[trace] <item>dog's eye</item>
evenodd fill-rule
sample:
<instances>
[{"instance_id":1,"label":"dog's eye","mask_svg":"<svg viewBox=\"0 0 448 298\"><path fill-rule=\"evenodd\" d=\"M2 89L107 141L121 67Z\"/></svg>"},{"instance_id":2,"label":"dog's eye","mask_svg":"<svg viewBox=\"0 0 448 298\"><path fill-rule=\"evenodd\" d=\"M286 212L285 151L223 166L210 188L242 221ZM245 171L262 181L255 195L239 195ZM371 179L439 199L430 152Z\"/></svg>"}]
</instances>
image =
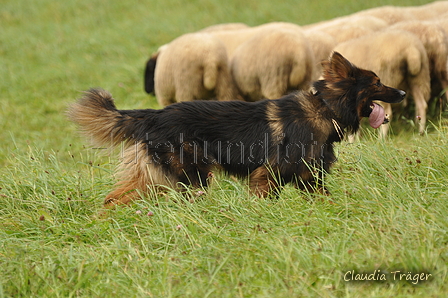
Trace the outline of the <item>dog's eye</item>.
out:
<instances>
[{"instance_id":1,"label":"dog's eye","mask_svg":"<svg viewBox=\"0 0 448 298\"><path fill-rule=\"evenodd\" d=\"M375 86L380 87L382 86L382 83L379 81L378 80L375 84Z\"/></svg>"}]
</instances>

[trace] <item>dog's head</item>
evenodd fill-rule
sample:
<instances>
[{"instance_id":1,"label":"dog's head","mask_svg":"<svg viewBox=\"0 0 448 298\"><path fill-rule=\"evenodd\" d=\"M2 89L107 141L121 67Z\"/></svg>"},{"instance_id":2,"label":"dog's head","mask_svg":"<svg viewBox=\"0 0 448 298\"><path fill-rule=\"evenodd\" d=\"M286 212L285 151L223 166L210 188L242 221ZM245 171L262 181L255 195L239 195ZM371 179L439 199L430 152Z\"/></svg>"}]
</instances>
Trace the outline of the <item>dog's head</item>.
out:
<instances>
[{"instance_id":1,"label":"dog's head","mask_svg":"<svg viewBox=\"0 0 448 298\"><path fill-rule=\"evenodd\" d=\"M349 130L356 131L359 127L359 121L364 117L368 117L371 126L377 128L382 124L388 121L383 108L372 101L382 101L386 103L398 103L402 101L406 93L404 91L383 85L380 81L380 78L372 71L359 68L354 65L346 59L339 52L334 52L327 61L322 62L323 70L323 79L315 83L314 86L317 92L329 105L338 117L341 122L346 125Z\"/></svg>"}]
</instances>

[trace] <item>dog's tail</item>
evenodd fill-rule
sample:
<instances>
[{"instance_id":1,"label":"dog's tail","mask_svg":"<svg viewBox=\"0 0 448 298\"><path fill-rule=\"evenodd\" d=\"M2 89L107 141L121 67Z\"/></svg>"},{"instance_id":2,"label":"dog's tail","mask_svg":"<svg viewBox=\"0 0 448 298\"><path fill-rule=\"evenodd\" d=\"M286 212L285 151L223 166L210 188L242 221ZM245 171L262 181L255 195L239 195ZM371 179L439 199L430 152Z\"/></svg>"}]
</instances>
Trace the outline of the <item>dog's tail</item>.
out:
<instances>
[{"instance_id":1,"label":"dog's tail","mask_svg":"<svg viewBox=\"0 0 448 298\"><path fill-rule=\"evenodd\" d=\"M132 130L136 127L131 123L139 120L124 113L116 108L111 94L103 89L91 89L84 92L84 96L79 99L76 103L70 105L67 112L68 118L79 125L84 134L92 138L93 144L98 146L109 145L114 146L123 141L129 141L133 136Z\"/></svg>"}]
</instances>

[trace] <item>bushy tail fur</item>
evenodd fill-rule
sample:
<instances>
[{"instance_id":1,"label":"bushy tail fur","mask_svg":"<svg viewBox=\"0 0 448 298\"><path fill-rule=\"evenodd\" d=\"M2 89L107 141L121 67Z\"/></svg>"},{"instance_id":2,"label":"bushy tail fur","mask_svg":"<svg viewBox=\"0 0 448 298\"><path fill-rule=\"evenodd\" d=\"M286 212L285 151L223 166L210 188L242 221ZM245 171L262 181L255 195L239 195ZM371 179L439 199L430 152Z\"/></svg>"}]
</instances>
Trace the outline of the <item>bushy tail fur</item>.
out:
<instances>
[{"instance_id":1,"label":"bushy tail fur","mask_svg":"<svg viewBox=\"0 0 448 298\"><path fill-rule=\"evenodd\" d=\"M127 118L116 109L112 95L108 92L102 89L91 89L84 92L84 96L80 98L77 102L69 106L67 114L70 120L78 124L83 132L89 137L91 137L94 144L99 146L108 145L114 146L130 137L131 135L127 133L127 126L120 124Z\"/></svg>"}]
</instances>

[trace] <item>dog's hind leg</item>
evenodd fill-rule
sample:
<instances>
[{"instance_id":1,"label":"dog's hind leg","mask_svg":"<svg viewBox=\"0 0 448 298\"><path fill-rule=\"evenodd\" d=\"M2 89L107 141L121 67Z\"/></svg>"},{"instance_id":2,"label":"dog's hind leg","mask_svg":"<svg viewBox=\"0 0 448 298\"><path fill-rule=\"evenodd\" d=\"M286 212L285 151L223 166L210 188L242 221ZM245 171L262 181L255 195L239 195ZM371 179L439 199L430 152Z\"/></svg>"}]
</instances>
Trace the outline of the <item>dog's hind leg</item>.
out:
<instances>
[{"instance_id":1,"label":"dog's hind leg","mask_svg":"<svg viewBox=\"0 0 448 298\"><path fill-rule=\"evenodd\" d=\"M271 168L269 168L265 165L264 165L257 168L250 174L249 179L249 185L251 193L256 195L261 198L266 197L273 193L278 189L279 185L274 176Z\"/></svg>"},{"instance_id":2,"label":"dog's hind leg","mask_svg":"<svg viewBox=\"0 0 448 298\"><path fill-rule=\"evenodd\" d=\"M139 189L138 184L131 181L127 181L126 183L122 183L121 186L107 195L104 201L104 207L109 208L113 208L119 205L126 205L135 200L139 198L140 196L137 190Z\"/></svg>"},{"instance_id":3,"label":"dog's hind leg","mask_svg":"<svg viewBox=\"0 0 448 298\"><path fill-rule=\"evenodd\" d=\"M158 193L167 187L171 186L172 182L167 179L166 175L164 175L160 167L156 166L148 165L146 170L140 170L134 167L135 171L129 176L123 176L125 180L117 182L118 188L107 195L104 202L104 207L108 208L112 208L117 205L125 205L131 203L132 201L140 199L141 194L150 193Z\"/></svg>"},{"instance_id":4,"label":"dog's hind leg","mask_svg":"<svg viewBox=\"0 0 448 298\"><path fill-rule=\"evenodd\" d=\"M141 144L137 144L136 147L132 146L125 149L121 165L121 169L118 174L121 179L117 184L118 188L108 194L104 202L104 206L108 208L112 208L117 205L123 205L128 204L134 200L139 199L141 194L139 192L147 193L168 187L174 187L175 179L167 174L163 170L161 165L151 160L146 151L145 146Z\"/></svg>"}]
</instances>

